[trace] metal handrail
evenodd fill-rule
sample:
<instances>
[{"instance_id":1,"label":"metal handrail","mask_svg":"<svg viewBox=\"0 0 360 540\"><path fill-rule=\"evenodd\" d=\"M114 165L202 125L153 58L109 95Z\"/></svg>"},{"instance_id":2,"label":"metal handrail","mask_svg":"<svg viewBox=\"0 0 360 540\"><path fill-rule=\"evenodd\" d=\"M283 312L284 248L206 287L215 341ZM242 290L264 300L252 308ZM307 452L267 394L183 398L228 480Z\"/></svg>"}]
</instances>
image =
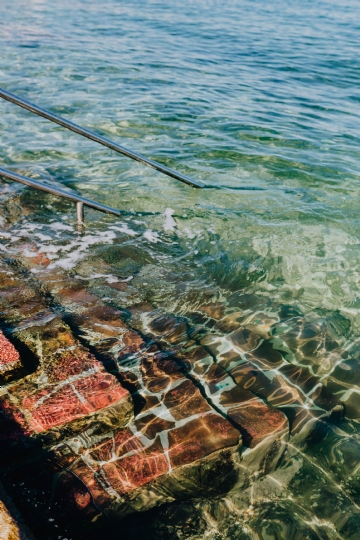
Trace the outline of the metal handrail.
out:
<instances>
[{"instance_id":1,"label":"metal handrail","mask_svg":"<svg viewBox=\"0 0 360 540\"><path fill-rule=\"evenodd\" d=\"M205 185L173 170L140 154L136 153L93 132L47 110L29 102L1 88L0 89L0 97L21 107L29 111L47 119L66 128L117 152L133 159L143 164L153 168L167 175L183 182L197 188L204 188Z\"/></svg>"},{"instance_id":2,"label":"metal handrail","mask_svg":"<svg viewBox=\"0 0 360 540\"><path fill-rule=\"evenodd\" d=\"M86 206L108 214L113 214L117 216L121 215L120 211L92 200L82 197L62 189L57 188L29 178L4 168L0 166L0 176L20 183L36 189L42 191L76 202L76 207L77 223L82 225L84 218L83 211L83 207Z\"/></svg>"}]
</instances>

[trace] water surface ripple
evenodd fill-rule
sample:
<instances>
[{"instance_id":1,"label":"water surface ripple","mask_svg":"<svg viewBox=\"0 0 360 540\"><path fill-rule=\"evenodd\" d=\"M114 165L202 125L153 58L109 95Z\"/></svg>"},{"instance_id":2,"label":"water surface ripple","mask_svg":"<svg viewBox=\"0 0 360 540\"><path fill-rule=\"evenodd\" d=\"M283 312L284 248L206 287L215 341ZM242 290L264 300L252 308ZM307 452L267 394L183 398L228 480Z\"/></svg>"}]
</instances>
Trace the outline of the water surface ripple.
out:
<instances>
[{"instance_id":1,"label":"water surface ripple","mask_svg":"<svg viewBox=\"0 0 360 540\"><path fill-rule=\"evenodd\" d=\"M2 181L1 197L19 193L33 211L14 224L11 234L0 232L1 252L32 257L40 251L56 267L76 275L87 260L105 260L122 279L131 281L132 293L122 295L124 306L136 297L181 316L206 300L218 300L240 291L266 298L276 311L282 305L292 306L308 322L322 320L336 328L337 344L358 363L357 345L360 335L360 171L360 57L359 52L360 4L356 0L278 1L140 0L64 0L60 3L43 0L3 0L0 9L0 86L217 189L195 190L7 103L0 102L1 165L35 178L76 190L84 196L124 211L120 220L88 211L86 234L79 236L74 226L74 211L70 204ZM360 534L360 431L357 419L346 419L332 426L326 434L295 447L276 478L280 489L255 499L247 514L232 522L227 534L231 540L358 539ZM218 513L219 524L229 519L231 503L227 503L228 516L222 506Z\"/></svg>"}]
</instances>

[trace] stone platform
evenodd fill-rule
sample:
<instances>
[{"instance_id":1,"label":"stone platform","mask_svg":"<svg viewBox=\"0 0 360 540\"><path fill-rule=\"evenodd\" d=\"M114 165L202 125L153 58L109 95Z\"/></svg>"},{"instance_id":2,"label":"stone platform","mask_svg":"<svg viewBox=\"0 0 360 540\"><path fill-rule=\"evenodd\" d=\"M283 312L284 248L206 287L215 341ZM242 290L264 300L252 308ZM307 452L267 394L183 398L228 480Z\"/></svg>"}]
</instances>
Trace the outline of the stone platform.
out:
<instances>
[{"instance_id":1,"label":"stone platform","mask_svg":"<svg viewBox=\"0 0 360 540\"><path fill-rule=\"evenodd\" d=\"M126 310L98 295L85 276L71 276L59 270L30 272L45 266L42 259L10 261L3 258L0 262L0 377L0 428L2 467L0 472L13 498L23 514L41 535L47 534L53 519L65 532L70 521L72 530L109 520L120 520L132 513L145 511L162 504L199 498L215 498L235 490L244 490L276 470L286 452L288 441L301 441L312 435L318 424L344 414L357 415L357 409L348 405L347 374L349 361L342 362L334 343L320 354L316 347L333 339L323 320L310 326L300 314L270 314L262 299L243 294L234 295L223 302L208 303L181 317L163 311L147 303L132 303ZM301 359L316 358L319 369L314 371ZM326 363L329 375L323 371Z\"/></svg>"},{"instance_id":2,"label":"stone platform","mask_svg":"<svg viewBox=\"0 0 360 540\"><path fill-rule=\"evenodd\" d=\"M353 419L360 418L358 352L341 350L335 322L319 316L309 318L292 306L273 305L268 298L240 292L190 305L180 315L139 299L128 280L113 279L114 268L104 260L86 260L69 273L52 264L52 250L45 253L30 241L0 258L0 478L11 497L0 495L0 525L10 538L32 538L20 517L20 513L39 539L95 539L108 523L136 518L137 513L157 511L159 538L174 528L171 518L205 537L212 522L236 513L250 511L253 496L265 501L271 492L280 493L281 477L278 471L287 458L290 471L296 471L291 449L327 435L326 427L344 415ZM31 207L22 204L11 212L33 212ZM20 218L18 213L10 218L16 223Z\"/></svg>"}]
</instances>

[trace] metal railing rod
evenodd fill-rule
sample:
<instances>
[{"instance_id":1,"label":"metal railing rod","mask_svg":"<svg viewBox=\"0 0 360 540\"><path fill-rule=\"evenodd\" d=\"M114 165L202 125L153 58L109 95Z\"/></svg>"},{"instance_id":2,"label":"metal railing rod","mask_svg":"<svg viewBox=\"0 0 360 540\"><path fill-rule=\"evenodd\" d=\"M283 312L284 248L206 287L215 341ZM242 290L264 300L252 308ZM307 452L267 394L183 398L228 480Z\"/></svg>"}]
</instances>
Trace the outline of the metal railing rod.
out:
<instances>
[{"instance_id":1,"label":"metal railing rod","mask_svg":"<svg viewBox=\"0 0 360 540\"><path fill-rule=\"evenodd\" d=\"M0 97L21 107L29 111L47 119L87 138L143 164L153 168L167 175L183 182L197 188L201 188L206 187L200 182L192 179L142 155L132 151L114 142L72 122L47 110L25 100L1 88L0 89Z\"/></svg>"},{"instance_id":2,"label":"metal railing rod","mask_svg":"<svg viewBox=\"0 0 360 540\"><path fill-rule=\"evenodd\" d=\"M83 205L94 209L104 213L120 216L121 214L119 210L113 208L69 192L65 190L57 188L29 178L1 167L0 168L0 176L4 178L18 182L25 185L51 194L77 203L77 216L78 220L83 221Z\"/></svg>"}]
</instances>

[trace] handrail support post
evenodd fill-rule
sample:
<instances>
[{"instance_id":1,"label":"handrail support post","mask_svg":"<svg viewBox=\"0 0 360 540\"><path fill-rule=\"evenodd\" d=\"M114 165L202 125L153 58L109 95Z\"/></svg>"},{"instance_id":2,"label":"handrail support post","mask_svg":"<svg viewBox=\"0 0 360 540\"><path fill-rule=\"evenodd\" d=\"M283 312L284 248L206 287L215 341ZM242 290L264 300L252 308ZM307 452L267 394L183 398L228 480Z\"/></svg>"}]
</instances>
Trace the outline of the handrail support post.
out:
<instances>
[{"instance_id":1,"label":"handrail support post","mask_svg":"<svg viewBox=\"0 0 360 540\"><path fill-rule=\"evenodd\" d=\"M76 204L76 214L77 224L78 226L82 226L84 223L84 207L83 202L79 201Z\"/></svg>"}]
</instances>

